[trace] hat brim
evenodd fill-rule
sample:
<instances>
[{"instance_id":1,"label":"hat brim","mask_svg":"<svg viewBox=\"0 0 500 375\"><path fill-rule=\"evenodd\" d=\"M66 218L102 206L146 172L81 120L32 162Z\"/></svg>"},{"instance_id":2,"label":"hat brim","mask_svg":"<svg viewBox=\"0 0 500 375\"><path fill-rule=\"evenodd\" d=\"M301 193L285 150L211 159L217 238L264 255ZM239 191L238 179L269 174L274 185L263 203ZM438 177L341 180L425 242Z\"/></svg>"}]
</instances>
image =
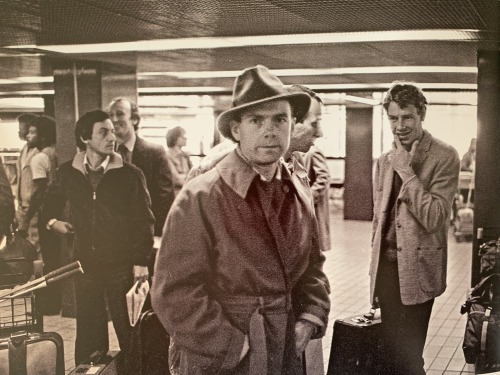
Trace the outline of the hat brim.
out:
<instances>
[{"instance_id":1,"label":"hat brim","mask_svg":"<svg viewBox=\"0 0 500 375\"><path fill-rule=\"evenodd\" d=\"M298 121L302 120L309 110L311 98L307 93L298 92L300 93L288 93L266 98L235 107L225 111L220 114L217 120L217 127L220 133L225 137L236 141L232 135L231 131L230 122L234 119L235 115L243 110L256 105L272 101L281 100L288 100L292 108L292 111Z\"/></svg>"}]
</instances>

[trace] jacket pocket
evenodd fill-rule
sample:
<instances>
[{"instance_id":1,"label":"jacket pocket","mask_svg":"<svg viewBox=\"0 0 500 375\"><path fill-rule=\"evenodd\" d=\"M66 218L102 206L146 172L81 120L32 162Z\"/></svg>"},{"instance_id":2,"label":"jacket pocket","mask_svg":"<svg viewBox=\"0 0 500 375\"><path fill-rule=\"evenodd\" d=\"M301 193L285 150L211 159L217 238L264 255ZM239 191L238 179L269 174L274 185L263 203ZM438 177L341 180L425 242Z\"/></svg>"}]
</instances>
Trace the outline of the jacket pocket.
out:
<instances>
[{"instance_id":1,"label":"jacket pocket","mask_svg":"<svg viewBox=\"0 0 500 375\"><path fill-rule=\"evenodd\" d=\"M420 288L425 292L433 292L439 289L444 285L446 276L445 270L446 270L445 264L446 258L446 248L442 246L417 246L418 266L418 275Z\"/></svg>"}]
</instances>

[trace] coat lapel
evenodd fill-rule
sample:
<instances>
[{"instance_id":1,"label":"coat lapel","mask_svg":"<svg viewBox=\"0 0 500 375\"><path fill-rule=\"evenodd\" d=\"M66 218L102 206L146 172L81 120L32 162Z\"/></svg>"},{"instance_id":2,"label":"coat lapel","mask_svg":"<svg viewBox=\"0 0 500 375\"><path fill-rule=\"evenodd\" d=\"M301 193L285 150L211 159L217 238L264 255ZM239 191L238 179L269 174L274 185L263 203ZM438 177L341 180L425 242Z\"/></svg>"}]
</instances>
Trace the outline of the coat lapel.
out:
<instances>
[{"instance_id":1,"label":"coat lapel","mask_svg":"<svg viewBox=\"0 0 500 375\"><path fill-rule=\"evenodd\" d=\"M388 156L393 151L390 151L385 157L381 166L383 168L384 174L382 191L381 208L382 213L386 211L388 206L393 184L394 174L394 170L392 166L389 161Z\"/></svg>"},{"instance_id":2,"label":"coat lapel","mask_svg":"<svg viewBox=\"0 0 500 375\"><path fill-rule=\"evenodd\" d=\"M420 167L423 162L426 158L427 157L427 153L430 147L432 139L430 133L425 130L424 129L424 134L421 141L418 146L415 152L415 154L412 163L412 167L417 174L420 169Z\"/></svg>"}]
</instances>

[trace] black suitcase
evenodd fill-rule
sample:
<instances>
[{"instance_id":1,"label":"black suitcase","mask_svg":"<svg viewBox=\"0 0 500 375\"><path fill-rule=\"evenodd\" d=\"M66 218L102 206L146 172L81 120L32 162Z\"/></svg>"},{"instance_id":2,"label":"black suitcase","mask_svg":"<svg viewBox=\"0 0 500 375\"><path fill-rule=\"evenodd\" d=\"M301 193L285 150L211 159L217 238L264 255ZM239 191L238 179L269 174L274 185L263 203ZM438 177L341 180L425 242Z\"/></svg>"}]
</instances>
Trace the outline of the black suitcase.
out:
<instances>
[{"instance_id":1,"label":"black suitcase","mask_svg":"<svg viewBox=\"0 0 500 375\"><path fill-rule=\"evenodd\" d=\"M380 336L381 320L374 317L373 309L369 314L364 314L336 320L334 324L332 342L330 353L327 375L372 375L381 373L381 341Z\"/></svg>"},{"instance_id":2,"label":"black suitcase","mask_svg":"<svg viewBox=\"0 0 500 375\"><path fill-rule=\"evenodd\" d=\"M132 339L131 352L132 357L130 363L131 372L135 375L170 375L168 359L170 340L169 336L160 322L153 310L149 310L141 314L139 320L135 326Z\"/></svg>"},{"instance_id":3,"label":"black suitcase","mask_svg":"<svg viewBox=\"0 0 500 375\"><path fill-rule=\"evenodd\" d=\"M122 352L118 351L110 351L106 354L98 352L93 353L85 362L78 365L74 370L70 372L70 375L84 375L88 374L97 375L122 375L131 374L130 372L126 372Z\"/></svg>"},{"instance_id":4,"label":"black suitcase","mask_svg":"<svg viewBox=\"0 0 500 375\"><path fill-rule=\"evenodd\" d=\"M54 332L38 333L28 333L24 331L20 331L12 334L7 338L0 339L0 374L5 375L65 375L64 351L63 341L60 335Z\"/></svg>"}]
</instances>

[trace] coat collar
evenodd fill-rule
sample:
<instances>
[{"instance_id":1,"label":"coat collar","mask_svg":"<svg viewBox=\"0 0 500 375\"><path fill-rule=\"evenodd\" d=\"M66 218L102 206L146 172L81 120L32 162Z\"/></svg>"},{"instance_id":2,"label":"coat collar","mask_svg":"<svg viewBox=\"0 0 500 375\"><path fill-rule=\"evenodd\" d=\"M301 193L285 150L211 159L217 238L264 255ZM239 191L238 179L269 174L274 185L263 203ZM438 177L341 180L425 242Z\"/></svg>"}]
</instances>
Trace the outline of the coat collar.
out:
<instances>
[{"instance_id":1,"label":"coat collar","mask_svg":"<svg viewBox=\"0 0 500 375\"><path fill-rule=\"evenodd\" d=\"M414 169L420 166L420 164L424 161L427 156L427 152L429 151L432 141L432 137L430 133L426 130L424 130L424 133L422 138L415 152L415 154L412 162L412 166Z\"/></svg>"},{"instance_id":2,"label":"coat collar","mask_svg":"<svg viewBox=\"0 0 500 375\"><path fill-rule=\"evenodd\" d=\"M123 167L123 161L120 154L114 152L110 156L109 162L105 173L110 170ZM74 158L72 163L72 167L79 171L83 174L86 175L84 168L85 151L76 154Z\"/></svg>"},{"instance_id":3,"label":"coat collar","mask_svg":"<svg viewBox=\"0 0 500 375\"><path fill-rule=\"evenodd\" d=\"M234 190L238 195L244 199L253 180L257 176L257 172L237 154L236 150L233 150L223 159L216 165L216 167L224 182Z\"/></svg>"},{"instance_id":4,"label":"coat collar","mask_svg":"<svg viewBox=\"0 0 500 375\"><path fill-rule=\"evenodd\" d=\"M242 198L246 198L250 185L258 174L251 165L246 162L238 153L237 150L233 150L223 159L216 165L216 167L224 182L229 186ZM288 168L284 168L285 164L280 160L279 166L281 173L281 178L291 180L293 181L291 173ZM297 167L297 171L301 168Z\"/></svg>"}]
</instances>

